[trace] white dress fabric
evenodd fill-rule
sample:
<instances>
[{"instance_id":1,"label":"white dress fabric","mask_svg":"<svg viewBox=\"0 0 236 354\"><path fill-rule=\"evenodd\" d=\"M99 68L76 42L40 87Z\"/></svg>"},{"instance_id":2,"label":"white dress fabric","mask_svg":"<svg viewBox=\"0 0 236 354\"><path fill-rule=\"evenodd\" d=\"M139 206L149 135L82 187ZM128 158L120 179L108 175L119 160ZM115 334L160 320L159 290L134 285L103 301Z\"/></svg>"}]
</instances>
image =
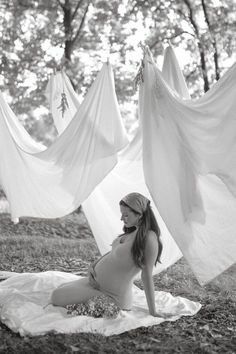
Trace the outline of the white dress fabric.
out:
<instances>
[{"instance_id":1,"label":"white dress fabric","mask_svg":"<svg viewBox=\"0 0 236 354\"><path fill-rule=\"evenodd\" d=\"M46 307L52 291L60 284L78 279L79 277L70 273L47 271L49 272L34 273L15 274L8 279L0 283L0 320L13 331L23 336L32 336L43 335L52 331L58 333L72 333L87 332L105 335L106 336L123 333L123 332L143 326L158 325L167 319L154 317L148 313L144 291L134 286L134 303L131 311L120 311L117 318L112 319L104 318L96 318L85 316L74 316L68 315L65 308L57 307L50 305ZM175 321L183 316L193 316L200 310L201 306L198 302L194 302L181 297L174 297L169 293L160 291L156 291L156 307L158 312L171 314L167 321Z\"/></svg>"},{"instance_id":2,"label":"white dress fabric","mask_svg":"<svg viewBox=\"0 0 236 354\"><path fill-rule=\"evenodd\" d=\"M117 163L117 152L123 148L128 142L121 119L116 96L112 71L110 64L105 63L70 123L60 136L47 149L33 140L21 125L0 93L0 181L9 202L12 219L24 216L47 218L55 218L63 216L75 210L88 196L94 188Z\"/></svg>"},{"instance_id":3,"label":"white dress fabric","mask_svg":"<svg viewBox=\"0 0 236 354\"><path fill-rule=\"evenodd\" d=\"M159 212L173 237L190 265L200 283L204 285L236 262L236 240L235 236L236 222L236 124L235 116L236 108L236 64L230 68L220 80L205 94L199 99L191 100L180 96L168 83L161 72L156 66L148 49L144 59L144 81L140 90L139 106L143 138L143 158L145 181Z\"/></svg>"}]
</instances>

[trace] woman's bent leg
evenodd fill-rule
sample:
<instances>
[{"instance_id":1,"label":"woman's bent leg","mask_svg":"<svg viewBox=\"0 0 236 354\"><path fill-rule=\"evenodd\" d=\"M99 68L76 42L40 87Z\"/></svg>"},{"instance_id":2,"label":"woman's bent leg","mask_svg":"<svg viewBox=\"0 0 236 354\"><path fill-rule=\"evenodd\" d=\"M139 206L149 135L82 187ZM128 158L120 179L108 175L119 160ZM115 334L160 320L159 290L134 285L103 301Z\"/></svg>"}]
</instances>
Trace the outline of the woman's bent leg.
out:
<instances>
[{"instance_id":1,"label":"woman's bent leg","mask_svg":"<svg viewBox=\"0 0 236 354\"><path fill-rule=\"evenodd\" d=\"M65 283L54 290L51 296L51 303L56 306L61 306L63 307L67 305L74 304L82 303L87 301L93 297L103 294L98 290L94 289L89 283L88 277L84 278L81 278L77 280L71 282Z\"/></svg>"}]
</instances>

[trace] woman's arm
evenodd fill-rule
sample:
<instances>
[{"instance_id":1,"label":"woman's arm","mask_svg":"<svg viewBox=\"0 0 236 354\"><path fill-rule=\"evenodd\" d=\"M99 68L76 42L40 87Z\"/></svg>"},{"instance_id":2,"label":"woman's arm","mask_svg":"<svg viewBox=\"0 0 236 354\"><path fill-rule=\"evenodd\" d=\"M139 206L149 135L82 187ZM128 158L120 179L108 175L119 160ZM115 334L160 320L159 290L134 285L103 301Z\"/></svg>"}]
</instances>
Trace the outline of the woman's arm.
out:
<instances>
[{"instance_id":1,"label":"woman's arm","mask_svg":"<svg viewBox=\"0 0 236 354\"><path fill-rule=\"evenodd\" d=\"M153 268L154 267L158 251L158 244L156 235L153 231L149 231L149 233L147 237L145 248L145 264L142 270L141 276L143 283L146 297L149 310L149 313L153 316L159 316L156 312L155 305L155 292L152 274Z\"/></svg>"}]
</instances>

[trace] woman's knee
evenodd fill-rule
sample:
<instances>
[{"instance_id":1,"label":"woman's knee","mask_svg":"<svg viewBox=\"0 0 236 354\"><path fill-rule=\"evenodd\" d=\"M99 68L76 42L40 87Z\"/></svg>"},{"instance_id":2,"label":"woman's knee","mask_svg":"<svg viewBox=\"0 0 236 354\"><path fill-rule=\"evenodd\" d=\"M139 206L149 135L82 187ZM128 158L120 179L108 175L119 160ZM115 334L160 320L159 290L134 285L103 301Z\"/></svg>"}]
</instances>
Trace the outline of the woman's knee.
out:
<instances>
[{"instance_id":1,"label":"woman's knee","mask_svg":"<svg viewBox=\"0 0 236 354\"><path fill-rule=\"evenodd\" d=\"M62 301L60 288L58 288L54 290L51 295L51 303L55 306L63 306Z\"/></svg>"}]
</instances>

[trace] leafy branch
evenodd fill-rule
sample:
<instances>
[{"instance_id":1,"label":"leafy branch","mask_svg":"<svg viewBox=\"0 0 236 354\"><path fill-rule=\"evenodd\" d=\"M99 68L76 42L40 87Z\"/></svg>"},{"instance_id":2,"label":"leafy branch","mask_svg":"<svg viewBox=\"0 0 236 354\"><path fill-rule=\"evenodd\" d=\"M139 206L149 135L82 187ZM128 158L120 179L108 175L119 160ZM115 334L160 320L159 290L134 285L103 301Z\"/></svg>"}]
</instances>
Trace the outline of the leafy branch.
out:
<instances>
[{"instance_id":1,"label":"leafy branch","mask_svg":"<svg viewBox=\"0 0 236 354\"><path fill-rule=\"evenodd\" d=\"M67 98L65 92L62 92L61 95L61 102L59 106L56 108L60 110L62 114L62 118L63 118L65 113L68 108L69 110L69 106Z\"/></svg>"}]
</instances>

